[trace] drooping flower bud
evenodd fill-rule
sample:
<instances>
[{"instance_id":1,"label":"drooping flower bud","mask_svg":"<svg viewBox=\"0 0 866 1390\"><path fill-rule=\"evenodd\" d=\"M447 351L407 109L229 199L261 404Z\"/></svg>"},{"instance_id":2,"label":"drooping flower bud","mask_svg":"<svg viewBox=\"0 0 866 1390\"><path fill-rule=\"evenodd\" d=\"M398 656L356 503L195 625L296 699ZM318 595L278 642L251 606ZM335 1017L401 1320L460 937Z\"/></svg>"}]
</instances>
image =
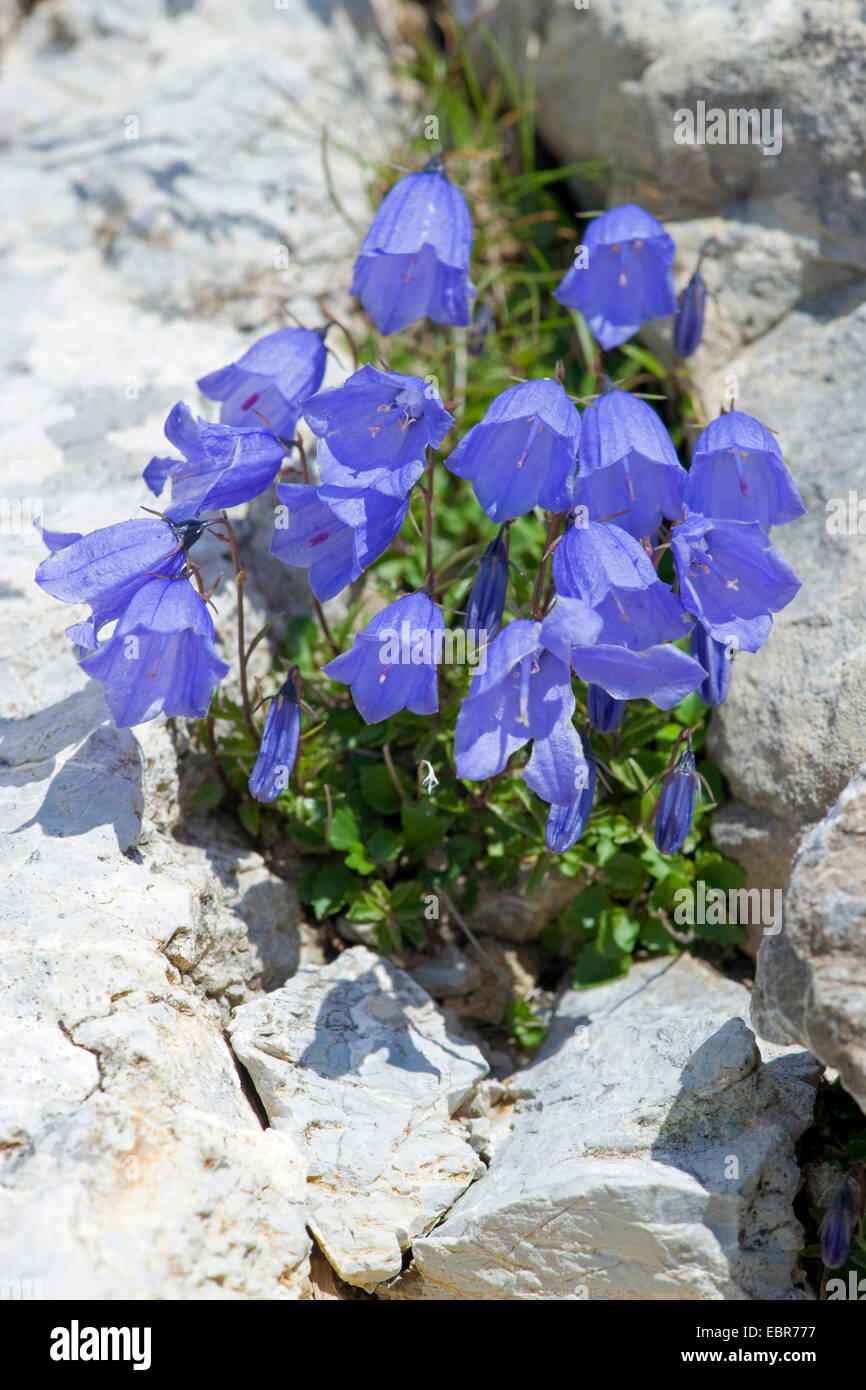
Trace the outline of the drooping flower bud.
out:
<instances>
[{"instance_id":1,"label":"drooping flower bud","mask_svg":"<svg viewBox=\"0 0 866 1390\"><path fill-rule=\"evenodd\" d=\"M257 759L248 783L250 794L261 802L273 802L286 789L297 757L301 718L301 707L294 681L294 670L271 702L267 715Z\"/></svg>"},{"instance_id":2,"label":"drooping flower bud","mask_svg":"<svg viewBox=\"0 0 866 1390\"><path fill-rule=\"evenodd\" d=\"M589 718L595 729L602 733L609 733L618 727L622 719L626 706L626 700L612 698L600 685L590 683L588 687L587 696L587 709Z\"/></svg>"},{"instance_id":3,"label":"drooping flower bud","mask_svg":"<svg viewBox=\"0 0 866 1390\"><path fill-rule=\"evenodd\" d=\"M823 1218L820 1228L821 1252L823 1263L829 1268L834 1269L844 1265L849 1256L856 1219L855 1205L847 1183L843 1183L830 1207Z\"/></svg>"},{"instance_id":4,"label":"drooping flower bud","mask_svg":"<svg viewBox=\"0 0 866 1390\"><path fill-rule=\"evenodd\" d=\"M702 701L709 706L717 706L723 703L726 698L729 688L732 664L733 649L732 644L719 641L708 634L701 623L697 623L690 633L690 653L703 667L707 674L705 679L698 689L698 693Z\"/></svg>"},{"instance_id":5,"label":"drooping flower bud","mask_svg":"<svg viewBox=\"0 0 866 1390\"><path fill-rule=\"evenodd\" d=\"M483 302L477 306L468 330L466 343L468 353L473 356L480 356L484 349L488 335L496 331L496 320L494 312L489 303Z\"/></svg>"},{"instance_id":6,"label":"drooping flower bud","mask_svg":"<svg viewBox=\"0 0 866 1390\"><path fill-rule=\"evenodd\" d=\"M552 852L562 854L574 846L582 835L592 809L596 780L596 766L589 753L587 741L583 739L585 758L585 783L572 803L551 804L546 823L545 840L547 846Z\"/></svg>"},{"instance_id":7,"label":"drooping flower bud","mask_svg":"<svg viewBox=\"0 0 866 1390\"><path fill-rule=\"evenodd\" d=\"M481 558L478 572L468 599L464 624L466 631L484 635L484 640L490 642L499 629L504 609L508 578L509 562L503 526L486 548Z\"/></svg>"},{"instance_id":8,"label":"drooping flower bud","mask_svg":"<svg viewBox=\"0 0 866 1390\"><path fill-rule=\"evenodd\" d=\"M666 854L674 853L681 848L689 832L693 819L698 778L690 737L688 746L672 769L666 774L664 786L656 808L654 831L655 844L659 851Z\"/></svg>"},{"instance_id":9,"label":"drooping flower bud","mask_svg":"<svg viewBox=\"0 0 866 1390\"><path fill-rule=\"evenodd\" d=\"M684 358L693 354L701 342L703 331L707 289L699 268L694 273L684 290L680 292L677 302L677 309L673 329L673 344L675 353L680 357Z\"/></svg>"}]
</instances>

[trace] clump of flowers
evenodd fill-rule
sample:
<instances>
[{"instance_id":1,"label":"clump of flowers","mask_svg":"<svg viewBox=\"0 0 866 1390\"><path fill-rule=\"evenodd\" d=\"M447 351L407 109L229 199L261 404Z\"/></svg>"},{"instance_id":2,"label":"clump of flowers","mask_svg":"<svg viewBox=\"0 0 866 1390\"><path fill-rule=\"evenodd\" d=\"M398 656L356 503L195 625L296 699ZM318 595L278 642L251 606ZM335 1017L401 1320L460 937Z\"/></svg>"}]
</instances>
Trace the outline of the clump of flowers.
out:
<instances>
[{"instance_id":1,"label":"clump of flowers","mask_svg":"<svg viewBox=\"0 0 866 1390\"><path fill-rule=\"evenodd\" d=\"M344 855L336 870L313 868L303 890L320 917L347 907L354 921L374 923L384 948L416 935L424 886L459 889L492 849L474 838L472 821L495 807L500 782L541 827L535 857L543 872L554 861L569 862L619 776L643 800L660 779L653 845L641 840L644 871L665 879L657 859L680 851L690 833L700 781L689 728L674 724L668 761L649 779L622 750L634 701L667 713L691 699L718 705L727 693L733 653L758 650L800 583L767 534L804 511L773 433L735 409L705 425L687 471L660 416L649 403L605 376L599 355L595 390L579 398L565 389L562 364L500 389L471 428L456 425L462 401L443 401L436 379L392 369L380 359L359 364L340 385L323 388L327 326L277 330L198 382L204 395L221 404L219 423L198 419L184 402L172 407L164 431L176 455L151 459L143 476L154 495L170 490L165 511L81 536L43 535L51 552L37 570L37 583L63 602L89 604L91 616L68 629L86 672L102 684L112 718L123 727L164 715L203 719L225 790L241 800L246 828L258 829L260 803L283 808L287 833ZM472 217L439 156L397 182L381 204L358 255L352 288L382 333L394 334L425 317L459 330L470 322ZM632 204L604 212L587 228L583 256L554 291L560 304L580 311L603 351L626 342L647 320L675 314L674 241L648 212ZM276 506L271 552L277 561L306 571L330 656L326 664L299 659L268 701L263 729L247 681L248 642L243 630L243 568L228 511L272 490ZM230 669L216 652L210 593L191 553L206 529L231 545L239 597L241 710L217 690ZM394 587L387 556L409 518L418 530L416 577L353 631L333 633L319 605L348 591L383 558L382 588ZM438 498L460 487L459 523L481 535L466 560L476 566L457 613L464 654L455 671L453 606L442 602L463 573L433 560ZM679 358L695 350L703 324L704 294L699 274L681 296L674 337ZM366 838L356 802L326 775L328 754L343 746L367 807L384 818ZM616 823L599 866L614 874L622 846L649 834L632 819L627 834ZM510 544L515 527L521 530L530 596L518 602ZM470 367L496 329L496 317L482 303L469 345ZM638 934L607 904L620 958ZM449 814L463 819L448 845L447 869L435 868ZM295 431L302 418L317 441L313 468ZM234 742L220 750L213 721L234 718ZM403 754L396 763L389 747L392 728ZM406 771L414 739L417 782ZM432 742L422 729L430 716L438 718ZM416 876L402 881L400 865L412 861ZM599 751L598 738L609 740L610 767Z\"/></svg>"}]
</instances>

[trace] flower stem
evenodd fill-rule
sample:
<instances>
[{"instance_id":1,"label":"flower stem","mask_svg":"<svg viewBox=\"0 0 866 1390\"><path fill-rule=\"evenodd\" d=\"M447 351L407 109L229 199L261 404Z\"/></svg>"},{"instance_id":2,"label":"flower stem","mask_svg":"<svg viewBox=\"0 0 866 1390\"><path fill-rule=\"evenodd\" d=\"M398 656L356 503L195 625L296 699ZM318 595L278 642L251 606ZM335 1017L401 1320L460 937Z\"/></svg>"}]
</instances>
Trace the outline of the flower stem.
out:
<instances>
[{"instance_id":1,"label":"flower stem","mask_svg":"<svg viewBox=\"0 0 866 1390\"><path fill-rule=\"evenodd\" d=\"M313 594L312 599L317 618L324 636L334 655L337 656L341 654L341 649L334 638L320 602Z\"/></svg>"},{"instance_id":2,"label":"flower stem","mask_svg":"<svg viewBox=\"0 0 866 1390\"><path fill-rule=\"evenodd\" d=\"M244 627L244 612L243 585L247 577L241 563L237 540L234 530L224 511L220 519L229 543L236 577L237 605L237 629L240 687L245 724L258 746L260 737L253 718L247 679L247 656Z\"/></svg>"},{"instance_id":3,"label":"flower stem","mask_svg":"<svg viewBox=\"0 0 866 1390\"><path fill-rule=\"evenodd\" d=\"M433 560L433 456L427 462L425 496L425 543L426 559L425 590L432 596L435 585L435 576Z\"/></svg>"}]
</instances>

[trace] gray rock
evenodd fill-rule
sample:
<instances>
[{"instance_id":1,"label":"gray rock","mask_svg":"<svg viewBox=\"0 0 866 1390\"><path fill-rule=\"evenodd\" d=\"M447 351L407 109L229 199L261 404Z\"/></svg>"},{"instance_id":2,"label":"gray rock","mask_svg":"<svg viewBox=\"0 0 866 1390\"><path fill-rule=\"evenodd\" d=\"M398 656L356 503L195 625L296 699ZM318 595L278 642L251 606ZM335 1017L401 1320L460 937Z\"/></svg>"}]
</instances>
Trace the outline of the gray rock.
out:
<instances>
[{"instance_id":1,"label":"gray rock","mask_svg":"<svg viewBox=\"0 0 866 1390\"><path fill-rule=\"evenodd\" d=\"M565 993L537 1060L507 1082L512 1101L492 1124L489 1172L460 1198L433 1232L414 1243L412 1273L380 1291L384 1296L429 1299L783 1299L797 1296L790 1277L802 1235L791 1206L800 1181L793 1146L811 1119L818 1068L810 1056L757 1045L742 1017L748 1006L748 991L687 957L638 965L624 980L589 991Z\"/></svg>"},{"instance_id":2,"label":"gray rock","mask_svg":"<svg viewBox=\"0 0 866 1390\"><path fill-rule=\"evenodd\" d=\"M840 796L827 817L807 836L795 862L785 901L782 933L765 939L758 954L753 1010L754 1025L768 1037L780 1042L797 1042L808 1047L826 1065L838 1071L843 1085L866 1113L866 765Z\"/></svg>"},{"instance_id":3,"label":"gray rock","mask_svg":"<svg viewBox=\"0 0 866 1390\"><path fill-rule=\"evenodd\" d=\"M433 956L417 955L407 962L406 969L419 986L434 998L440 1000L450 996L465 996L478 988L482 980L482 972L477 960L469 957L454 944L447 941Z\"/></svg>"},{"instance_id":4,"label":"gray rock","mask_svg":"<svg viewBox=\"0 0 866 1390\"><path fill-rule=\"evenodd\" d=\"M346 1282L369 1289L400 1272L403 1253L415 1238L428 1230L481 1170L476 1155L451 1117L488 1070L479 1049L450 1033L443 1015L409 975L362 946L345 951L325 969L301 969L284 987L237 1009L230 1030L232 1047L251 1077L274 1128L300 1141L308 1166L308 1196L310 1229L338 1275Z\"/></svg>"}]
</instances>

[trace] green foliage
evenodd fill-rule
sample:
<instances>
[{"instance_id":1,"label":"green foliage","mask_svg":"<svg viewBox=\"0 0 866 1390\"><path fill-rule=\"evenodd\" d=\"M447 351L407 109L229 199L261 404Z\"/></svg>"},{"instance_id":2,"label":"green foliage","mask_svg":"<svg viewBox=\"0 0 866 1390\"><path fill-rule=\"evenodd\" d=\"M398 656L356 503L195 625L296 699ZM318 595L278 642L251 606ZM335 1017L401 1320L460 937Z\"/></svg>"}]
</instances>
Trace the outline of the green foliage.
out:
<instances>
[{"instance_id":1,"label":"green foliage","mask_svg":"<svg viewBox=\"0 0 866 1390\"><path fill-rule=\"evenodd\" d=\"M592 736L593 749L609 770L580 843L562 856L551 856L544 843L546 809L517 776L528 755L520 754L502 776L485 785L458 782L453 769L452 728L472 671L442 665L439 714L423 719L405 712L368 727L354 709L348 690L320 675L332 651L313 618L295 616L289 625L282 656L300 669L306 705L299 763L291 785L269 808L254 806L245 789L257 748L238 705L220 692L212 709L223 781L207 783L197 795L203 805L232 804L245 830L286 838L309 861L300 881L300 898L318 922L342 914L384 952L425 942L438 917L431 900L441 892L463 912L470 912L482 887L536 890L553 870L575 883L575 899L543 935L549 950L573 962L577 984L591 986L625 974L636 953L673 953L702 938L728 945L739 938L739 928L675 927L675 893L702 878L710 885L732 886L739 871L709 848L707 800L700 802L691 834L679 855L661 856L653 845L651 820L663 773L685 728L691 728L699 768L719 798L720 777L704 755L706 711L694 695L667 714L642 703L630 703L621 729L609 737ZM496 325L478 358L467 355L465 333L421 323L382 343L374 332L358 345L360 360L378 361L384 351L391 369L434 378L445 401L462 405L444 450L480 419L492 400L513 379L550 376L561 361L566 391L583 398L597 391L597 349L581 316L561 309L550 296L581 237L563 187L568 176L604 185L617 171L596 163L544 169L536 161L533 91L520 86L489 33L485 37L499 64L499 77L482 87L459 32L448 27L446 51L420 43L415 72L439 121L439 143L449 154L449 170L471 201L475 231L473 278L480 296L495 311ZM456 626L472 582L476 561L495 531L464 484L438 463L433 471L436 596ZM410 520L370 577L381 605L424 583L423 544ZM509 527L511 610L529 613L544 533L541 514L519 518ZM656 357L634 343L606 355L604 369L622 388L676 394ZM508 1019L514 1036L526 1047L536 1046L544 1031L526 1004L516 1002ZM351 603L332 640L343 651L370 614L369 593ZM383 166L373 181L370 201L377 204L397 176ZM420 133L406 162L417 167L437 149ZM438 783L428 792L421 786L422 762L431 766ZM578 725L586 719L585 688L578 685ZM422 522L420 496L411 503Z\"/></svg>"},{"instance_id":2,"label":"green foliage","mask_svg":"<svg viewBox=\"0 0 866 1390\"><path fill-rule=\"evenodd\" d=\"M801 1165L825 1164L837 1171L839 1186L852 1171L859 1181L861 1197L860 1210L866 1197L866 1119L856 1102L843 1088L838 1078L832 1083L825 1083L819 1088L814 1123L801 1140L799 1159ZM804 1195L798 1214L805 1228L805 1247L803 1254L806 1269L815 1290L819 1291L826 1272L821 1262L820 1226L826 1210L809 1204ZM832 1270L832 1277L841 1278L847 1283L849 1272L856 1271L858 1279L866 1275L866 1223L861 1215L859 1226L854 1236L850 1257L842 1267ZM853 1183L853 1193L857 1192L858 1183ZM829 1198L835 1195L831 1183Z\"/></svg>"}]
</instances>

